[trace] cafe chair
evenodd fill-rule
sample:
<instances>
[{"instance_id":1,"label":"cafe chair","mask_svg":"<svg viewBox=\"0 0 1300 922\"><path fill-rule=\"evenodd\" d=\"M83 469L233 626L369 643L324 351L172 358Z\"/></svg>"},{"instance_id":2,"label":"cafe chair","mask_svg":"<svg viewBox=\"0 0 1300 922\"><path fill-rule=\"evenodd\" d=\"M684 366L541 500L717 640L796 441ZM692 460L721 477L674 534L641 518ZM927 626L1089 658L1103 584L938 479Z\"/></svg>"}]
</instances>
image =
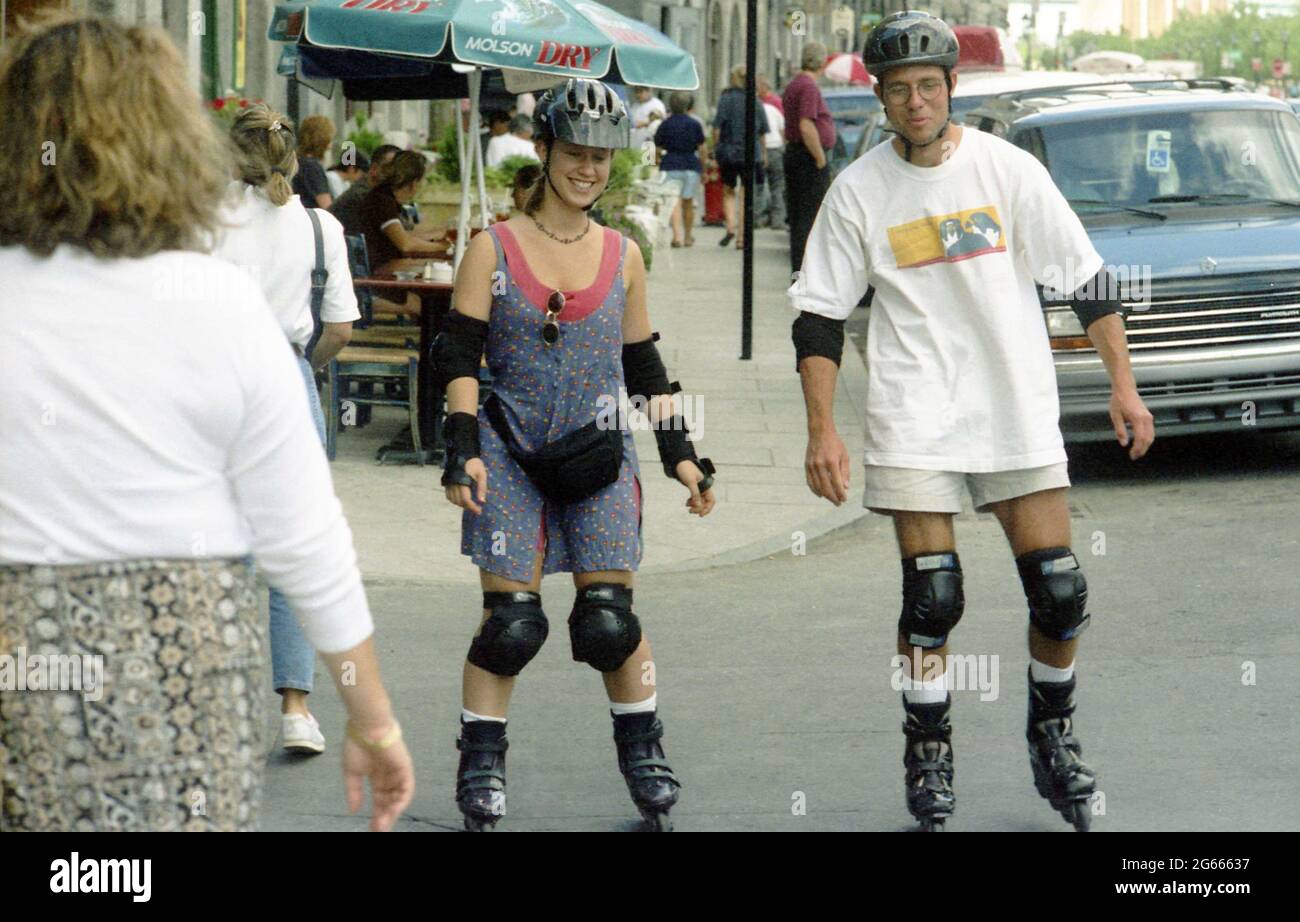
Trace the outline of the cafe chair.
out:
<instances>
[{"instance_id":1,"label":"cafe chair","mask_svg":"<svg viewBox=\"0 0 1300 922\"><path fill-rule=\"evenodd\" d=\"M414 451L419 463L424 464L420 441L418 411L418 349L411 349L348 345L328 365L325 406L326 414L326 449L329 460L335 460L340 426L349 423L345 417L350 409L359 410L372 406L405 406L408 412Z\"/></svg>"},{"instance_id":2,"label":"cafe chair","mask_svg":"<svg viewBox=\"0 0 1300 922\"><path fill-rule=\"evenodd\" d=\"M353 283L361 319L354 326L350 345L413 349L418 348L419 330L416 324L377 322L375 315L375 299L368 286L363 283ZM366 243L363 235L345 236L351 276L354 280L370 276L370 268ZM388 315L404 321L402 315Z\"/></svg>"}]
</instances>

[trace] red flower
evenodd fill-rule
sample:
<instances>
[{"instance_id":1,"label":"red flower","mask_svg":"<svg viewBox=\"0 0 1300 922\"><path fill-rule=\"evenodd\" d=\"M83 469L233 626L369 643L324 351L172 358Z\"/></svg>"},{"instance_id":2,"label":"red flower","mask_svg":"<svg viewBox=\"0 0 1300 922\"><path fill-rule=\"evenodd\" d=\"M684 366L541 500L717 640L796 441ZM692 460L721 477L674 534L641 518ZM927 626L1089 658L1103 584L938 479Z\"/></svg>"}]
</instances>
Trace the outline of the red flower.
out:
<instances>
[{"instance_id":1,"label":"red flower","mask_svg":"<svg viewBox=\"0 0 1300 922\"><path fill-rule=\"evenodd\" d=\"M225 100L220 98L213 100L212 105L214 109L219 111L223 109L225 105Z\"/></svg>"},{"instance_id":2,"label":"red flower","mask_svg":"<svg viewBox=\"0 0 1300 922\"><path fill-rule=\"evenodd\" d=\"M240 99L240 108L242 109L248 107L249 103L248 99Z\"/></svg>"}]
</instances>

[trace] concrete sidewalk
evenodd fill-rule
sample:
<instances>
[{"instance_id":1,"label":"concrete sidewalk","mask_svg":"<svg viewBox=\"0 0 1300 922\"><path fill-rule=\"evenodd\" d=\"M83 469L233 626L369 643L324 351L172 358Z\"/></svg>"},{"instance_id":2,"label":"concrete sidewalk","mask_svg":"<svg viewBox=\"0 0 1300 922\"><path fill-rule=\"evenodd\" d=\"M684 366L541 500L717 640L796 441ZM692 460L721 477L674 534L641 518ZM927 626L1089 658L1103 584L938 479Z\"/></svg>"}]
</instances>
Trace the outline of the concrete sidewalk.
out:
<instances>
[{"instance_id":1,"label":"concrete sidewalk","mask_svg":"<svg viewBox=\"0 0 1300 922\"><path fill-rule=\"evenodd\" d=\"M717 247L721 229L700 228L695 247L659 252L649 277L649 311L670 376L698 401L697 450L717 464L717 508L701 521L685 510L686 489L662 475L653 436L648 430L635 434L643 485L644 572L679 571L749 561L790 547L797 532L810 539L859 518L866 512L852 500L838 509L808 492L803 471L806 431L804 406L790 338L791 315L785 295L788 284L788 235L767 230L756 231L753 360L740 361L741 252ZM376 449L390 439L405 421L404 413L379 407L370 427L342 432L332 474L353 532L364 578L373 585L431 581L478 582L477 570L459 552L461 511L444 500L438 467L380 466L374 459ZM835 420L852 458L861 457L865 369L857 349L846 348L836 398Z\"/></svg>"}]
</instances>

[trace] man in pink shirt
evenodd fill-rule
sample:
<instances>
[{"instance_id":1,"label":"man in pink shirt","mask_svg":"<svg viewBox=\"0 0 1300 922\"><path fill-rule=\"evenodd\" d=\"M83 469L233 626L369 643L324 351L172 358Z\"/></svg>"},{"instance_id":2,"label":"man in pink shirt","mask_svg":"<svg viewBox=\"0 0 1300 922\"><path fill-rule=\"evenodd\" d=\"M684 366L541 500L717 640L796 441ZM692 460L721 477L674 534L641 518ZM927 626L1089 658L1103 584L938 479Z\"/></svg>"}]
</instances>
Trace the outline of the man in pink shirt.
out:
<instances>
[{"instance_id":1,"label":"man in pink shirt","mask_svg":"<svg viewBox=\"0 0 1300 922\"><path fill-rule=\"evenodd\" d=\"M834 146L836 134L831 115L816 82L822 72L827 54L825 45L811 41L803 47L801 54L801 71L787 85L782 98L782 107L785 117L785 139L784 168L792 273L800 270L806 242L818 210L831 182L827 152Z\"/></svg>"}]
</instances>

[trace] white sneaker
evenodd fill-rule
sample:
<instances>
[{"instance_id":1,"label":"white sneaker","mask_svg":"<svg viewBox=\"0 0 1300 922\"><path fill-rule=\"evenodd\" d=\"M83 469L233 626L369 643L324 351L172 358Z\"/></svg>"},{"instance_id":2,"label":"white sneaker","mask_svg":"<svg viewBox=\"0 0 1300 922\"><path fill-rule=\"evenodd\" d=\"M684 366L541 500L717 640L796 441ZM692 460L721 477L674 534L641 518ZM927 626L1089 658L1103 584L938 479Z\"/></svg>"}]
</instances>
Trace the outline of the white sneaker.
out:
<instances>
[{"instance_id":1,"label":"white sneaker","mask_svg":"<svg viewBox=\"0 0 1300 922\"><path fill-rule=\"evenodd\" d=\"M288 751L302 753L322 753L325 748L325 740L316 719L310 715L305 716L296 713L282 715L283 748Z\"/></svg>"}]
</instances>

